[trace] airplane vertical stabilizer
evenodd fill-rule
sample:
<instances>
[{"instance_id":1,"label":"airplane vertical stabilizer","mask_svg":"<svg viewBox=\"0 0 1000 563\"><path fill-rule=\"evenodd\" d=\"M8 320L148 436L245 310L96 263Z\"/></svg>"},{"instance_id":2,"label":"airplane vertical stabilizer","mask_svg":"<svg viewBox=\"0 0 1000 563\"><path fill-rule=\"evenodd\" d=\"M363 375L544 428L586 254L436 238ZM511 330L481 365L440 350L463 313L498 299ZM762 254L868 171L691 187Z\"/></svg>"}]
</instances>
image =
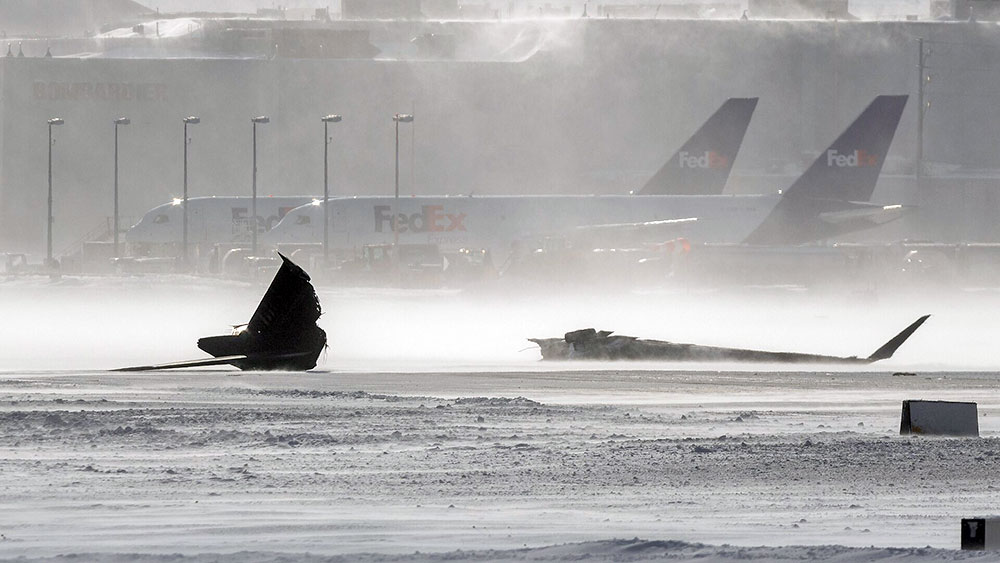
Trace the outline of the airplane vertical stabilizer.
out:
<instances>
[{"instance_id":1,"label":"airplane vertical stabilizer","mask_svg":"<svg viewBox=\"0 0 1000 563\"><path fill-rule=\"evenodd\" d=\"M803 175L798 178L786 192L787 195L800 196L858 202L870 201L887 154L908 98L908 95L882 95L877 97L827 149L821 153Z\"/></svg>"},{"instance_id":2,"label":"airplane vertical stabilizer","mask_svg":"<svg viewBox=\"0 0 1000 563\"><path fill-rule=\"evenodd\" d=\"M899 206L880 207L868 204L873 192L907 100L907 95L877 96L861 114L812 164L784 193L777 205L758 227L745 239L744 243L757 245L798 244L820 240L873 227L887 221L877 216L883 210L891 218L899 218ZM841 220L846 211L857 212L860 207L865 213L850 221Z\"/></svg>"},{"instance_id":3,"label":"airplane vertical stabilizer","mask_svg":"<svg viewBox=\"0 0 1000 563\"><path fill-rule=\"evenodd\" d=\"M245 329L233 335L213 336L199 338L197 346L215 357L240 356L237 360L226 362L245 370L280 370L305 371L315 367L318 356L326 346L327 339L324 331L316 324L321 314L321 307L309 275L300 267L279 253L282 263Z\"/></svg>"},{"instance_id":4,"label":"airplane vertical stabilizer","mask_svg":"<svg viewBox=\"0 0 1000 563\"><path fill-rule=\"evenodd\" d=\"M639 195L719 195L723 191L759 98L730 98L713 114L691 138L681 147L639 191Z\"/></svg>"}]
</instances>

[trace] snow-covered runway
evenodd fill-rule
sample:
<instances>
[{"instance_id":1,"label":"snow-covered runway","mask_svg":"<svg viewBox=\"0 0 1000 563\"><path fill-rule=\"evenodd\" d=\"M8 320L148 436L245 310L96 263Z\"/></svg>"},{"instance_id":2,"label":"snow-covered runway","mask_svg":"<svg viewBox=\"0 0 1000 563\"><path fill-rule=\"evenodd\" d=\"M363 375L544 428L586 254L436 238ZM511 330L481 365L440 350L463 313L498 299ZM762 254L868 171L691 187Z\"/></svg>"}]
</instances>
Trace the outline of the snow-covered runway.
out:
<instances>
[{"instance_id":1,"label":"snow-covered runway","mask_svg":"<svg viewBox=\"0 0 1000 563\"><path fill-rule=\"evenodd\" d=\"M241 374L229 371L126 374L103 372L10 372L0 375L0 531L2 556L46 557L70 553L221 553L404 554L549 546L562 543L630 538L755 546L823 545L957 548L959 518L995 511L1000 450L1000 379L990 373L935 373L906 377L880 373L796 373L591 370L520 372ZM898 437L900 400L924 397L979 401L982 439ZM897 553L908 561L943 553ZM875 552L842 550L839 555L865 558ZM658 548L626 553L663 555Z\"/></svg>"},{"instance_id":2,"label":"snow-covered runway","mask_svg":"<svg viewBox=\"0 0 1000 563\"><path fill-rule=\"evenodd\" d=\"M958 549L960 518L995 512L1000 462L1000 365L994 353L1000 291L990 290L819 292L788 288L522 291L499 287L467 292L319 288L331 348L313 374L261 374L212 369L123 375L102 369L199 357L194 341L248 319L265 285L181 276L6 280L0 291L0 557L51 558L66 554L94 554L79 560L173 561L198 560L243 561L338 557L345 561L391 557L408 561L452 559L507 560L590 557L617 560L665 557L725 561L754 558L920 561L969 557ZM587 326L682 342L845 355L868 354L915 318L934 315L892 358L863 370L776 372L777 366L541 363L527 341ZM932 439L898 436L901 401L922 398L978 401L981 439Z\"/></svg>"}]
</instances>

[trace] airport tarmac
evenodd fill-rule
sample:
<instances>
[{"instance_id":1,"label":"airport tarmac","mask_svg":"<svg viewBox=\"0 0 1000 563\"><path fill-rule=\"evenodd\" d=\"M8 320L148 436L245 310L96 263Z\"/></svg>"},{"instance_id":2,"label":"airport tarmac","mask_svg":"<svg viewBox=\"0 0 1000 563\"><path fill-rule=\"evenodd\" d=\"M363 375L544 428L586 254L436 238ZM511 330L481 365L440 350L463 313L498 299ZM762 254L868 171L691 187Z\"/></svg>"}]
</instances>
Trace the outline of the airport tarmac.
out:
<instances>
[{"instance_id":1,"label":"airport tarmac","mask_svg":"<svg viewBox=\"0 0 1000 563\"><path fill-rule=\"evenodd\" d=\"M455 550L505 550L594 541L608 550L607 539L626 538L750 546L837 545L841 556L872 556L846 547L959 548L958 520L995 509L997 464L1000 460L1000 377L994 373L926 373L910 376L873 373L630 371L624 367L589 371L408 373L323 372L291 375L204 370L174 373L40 372L0 374L0 478L4 487L1 554L38 558L75 553L186 554L246 552L319 555L445 553ZM981 433L979 440L898 436L900 401L919 397L979 401ZM960 557L958 552L913 549L897 553L904 561ZM663 555L663 545L657 544L637 555ZM704 548L722 561L725 548Z\"/></svg>"}]
</instances>

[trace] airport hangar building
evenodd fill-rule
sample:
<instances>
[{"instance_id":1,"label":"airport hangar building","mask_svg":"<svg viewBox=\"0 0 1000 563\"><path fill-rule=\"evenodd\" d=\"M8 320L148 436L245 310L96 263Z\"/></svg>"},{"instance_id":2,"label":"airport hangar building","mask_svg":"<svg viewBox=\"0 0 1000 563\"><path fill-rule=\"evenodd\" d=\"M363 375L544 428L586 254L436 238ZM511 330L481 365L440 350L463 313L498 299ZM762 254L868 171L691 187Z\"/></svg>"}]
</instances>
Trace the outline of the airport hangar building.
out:
<instances>
[{"instance_id":1,"label":"airport hangar building","mask_svg":"<svg viewBox=\"0 0 1000 563\"><path fill-rule=\"evenodd\" d=\"M132 124L120 130L121 215L132 218L182 193L183 116L198 115L202 122L190 128L189 161L190 196L251 194L251 116L268 115L272 121L258 130L258 183L261 196L319 194L323 185L323 114L343 113L343 122L331 125L330 164L332 194L390 194L394 185L394 112L414 112L417 120L400 134L403 194L624 193L641 185L726 97L761 96L727 191L737 193L772 192L785 187L878 93L912 95L874 195L875 202L919 205L919 211L901 221L855 236L856 240L891 241L907 237L949 242L1000 241L1000 113L995 110L1000 86L1000 28L995 23L568 19L500 22L339 21L298 23L255 20L190 20L188 34L178 38L75 39L23 41L24 56L0 59L0 251L40 253L45 247L48 118L61 117L66 123L54 130L53 169L56 255L99 233L112 211L114 117L129 116ZM924 38L923 176L917 177L919 38Z\"/></svg>"}]
</instances>

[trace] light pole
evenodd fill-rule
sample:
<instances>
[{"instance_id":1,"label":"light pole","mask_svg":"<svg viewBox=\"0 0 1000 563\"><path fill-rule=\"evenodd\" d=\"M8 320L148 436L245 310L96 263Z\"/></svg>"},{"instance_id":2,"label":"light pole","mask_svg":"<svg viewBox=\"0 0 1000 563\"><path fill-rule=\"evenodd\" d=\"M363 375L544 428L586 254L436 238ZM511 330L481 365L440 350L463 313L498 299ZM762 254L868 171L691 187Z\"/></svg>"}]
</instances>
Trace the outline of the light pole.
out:
<instances>
[{"instance_id":1,"label":"light pole","mask_svg":"<svg viewBox=\"0 0 1000 563\"><path fill-rule=\"evenodd\" d=\"M323 249L324 267L328 267L329 263L329 207L328 202L329 198L328 187L328 147L330 143L330 138L328 132L328 124L342 121L342 115L332 114L323 117L324 129L324 201L323 199L324 215Z\"/></svg>"},{"instance_id":2,"label":"light pole","mask_svg":"<svg viewBox=\"0 0 1000 563\"><path fill-rule=\"evenodd\" d=\"M114 201L113 236L115 257L120 259L119 242L119 235L120 231L119 220L119 125L130 125L130 119L126 117L120 117L114 120Z\"/></svg>"},{"instance_id":3,"label":"light pole","mask_svg":"<svg viewBox=\"0 0 1000 563\"><path fill-rule=\"evenodd\" d=\"M188 242L188 145L190 141L188 134L188 125L200 124L200 118L196 116L188 116L183 119L183 192L182 203L183 207L182 212L183 218L182 225L182 257L181 266L186 269L187 267L189 255Z\"/></svg>"},{"instance_id":4,"label":"light pole","mask_svg":"<svg viewBox=\"0 0 1000 563\"><path fill-rule=\"evenodd\" d=\"M251 118L252 126L252 149L253 155L252 188L251 230L252 236L252 245L251 256L257 256L257 212L256 208L257 190L257 124L268 124L270 119L266 116L258 116Z\"/></svg>"},{"instance_id":5,"label":"light pole","mask_svg":"<svg viewBox=\"0 0 1000 563\"><path fill-rule=\"evenodd\" d=\"M47 120L48 128L48 184L47 213L47 249L46 266L50 268L54 267L52 247L53 203L52 176L52 148L53 144L52 127L65 124L63 118L52 118Z\"/></svg>"},{"instance_id":6,"label":"light pole","mask_svg":"<svg viewBox=\"0 0 1000 563\"><path fill-rule=\"evenodd\" d=\"M395 124L395 186L393 206L393 230L394 234L393 251L395 265L398 273L399 260L398 259L398 250L399 230L398 219L399 209L398 205L399 193L399 123L413 123L413 115L409 114L401 114L397 113L392 117Z\"/></svg>"}]
</instances>

